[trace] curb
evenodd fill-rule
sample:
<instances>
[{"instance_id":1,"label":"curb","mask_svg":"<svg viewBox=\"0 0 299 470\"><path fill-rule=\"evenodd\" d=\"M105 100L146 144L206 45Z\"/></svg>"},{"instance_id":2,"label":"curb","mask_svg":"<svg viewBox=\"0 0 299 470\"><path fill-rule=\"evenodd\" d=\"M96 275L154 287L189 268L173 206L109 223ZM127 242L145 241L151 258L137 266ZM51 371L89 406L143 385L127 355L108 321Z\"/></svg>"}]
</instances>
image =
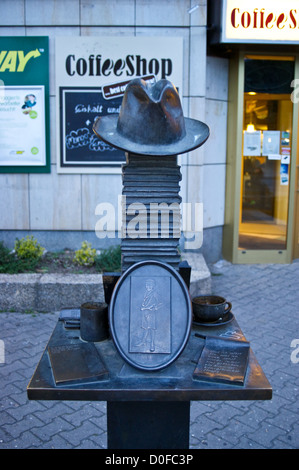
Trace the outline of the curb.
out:
<instances>
[{"instance_id":1,"label":"curb","mask_svg":"<svg viewBox=\"0 0 299 470\"><path fill-rule=\"evenodd\" d=\"M191 268L191 273L190 286L189 290L191 298L197 295L207 295L212 294L212 288L211 273L208 267L202 254L198 253L188 252L182 252L182 261L186 260Z\"/></svg>"},{"instance_id":2,"label":"curb","mask_svg":"<svg viewBox=\"0 0 299 470\"><path fill-rule=\"evenodd\" d=\"M104 293L101 274L80 274L74 275L52 274L0 274L0 310L15 311L21 312L30 311L46 312L55 311L65 308L78 308L81 304L92 300L101 302L104 298Z\"/></svg>"},{"instance_id":3,"label":"curb","mask_svg":"<svg viewBox=\"0 0 299 470\"><path fill-rule=\"evenodd\" d=\"M103 278L102 274L0 274L0 311L10 311L25 312L31 311L46 312L57 311L66 308L79 308L82 303L91 301L98 302L104 302L104 297ZM192 297L201 293L209 294L211 290L211 275L201 254L191 271L190 290L189 288L190 296ZM191 264L188 256L183 257Z\"/></svg>"}]
</instances>

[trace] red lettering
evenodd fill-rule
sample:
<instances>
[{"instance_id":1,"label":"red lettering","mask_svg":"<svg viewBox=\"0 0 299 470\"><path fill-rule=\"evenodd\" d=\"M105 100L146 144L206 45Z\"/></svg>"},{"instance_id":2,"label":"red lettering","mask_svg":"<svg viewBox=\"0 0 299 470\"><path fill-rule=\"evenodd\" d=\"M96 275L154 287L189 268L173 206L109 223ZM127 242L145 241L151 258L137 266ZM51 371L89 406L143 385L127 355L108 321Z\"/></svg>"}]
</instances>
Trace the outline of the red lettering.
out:
<instances>
[{"instance_id":1,"label":"red lettering","mask_svg":"<svg viewBox=\"0 0 299 470\"><path fill-rule=\"evenodd\" d=\"M291 9L288 13L284 12L281 13L276 16L274 12L265 11L265 8L259 8L255 7L252 11L242 11L242 9L237 8L231 9L231 24L233 28L239 28L240 26L245 29L262 29L266 27L268 29L276 28L282 30L287 24L290 29L299 28L299 22L297 19L297 9Z\"/></svg>"},{"instance_id":2,"label":"red lettering","mask_svg":"<svg viewBox=\"0 0 299 470\"><path fill-rule=\"evenodd\" d=\"M254 19L253 22L253 28L257 28L257 14L258 10L256 7L253 12Z\"/></svg>"},{"instance_id":3,"label":"red lettering","mask_svg":"<svg viewBox=\"0 0 299 470\"><path fill-rule=\"evenodd\" d=\"M293 27L290 23L289 27L292 29L296 28L296 24L297 24L296 20L293 14L293 11L296 15L297 11L295 10L290 10L290 16L292 23L293 21Z\"/></svg>"},{"instance_id":4,"label":"red lettering","mask_svg":"<svg viewBox=\"0 0 299 470\"><path fill-rule=\"evenodd\" d=\"M277 26L279 29L283 29L285 25L286 19L284 13L281 13L277 19Z\"/></svg>"},{"instance_id":5,"label":"red lettering","mask_svg":"<svg viewBox=\"0 0 299 470\"><path fill-rule=\"evenodd\" d=\"M265 9L263 9L265 8L261 9L260 14L260 28L264 28L264 13Z\"/></svg>"},{"instance_id":6,"label":"red lettering","mask_svg":"<svg viewBox=\"0 0 299 470\"><path fill-rule=\"evenodd\" d=\"M232 11L231 16L231 22L233 27L235 28L239 27L239 23L237 26L236 23L236 11L240 12L239 11L239 9L238 8L234 8Z\"/></svg>"},{"instance_id":7,"label":"red lettering","mask_svg":"<svg viewBox=\"0 0 299 470\"><path fill-rule=\"evenodd\" d=\"M250 12L243 12L243 14L241 16L241 23L244 28L248 28L250 25L251 21L251 17L249 13Z\"/></svg>"},{"instance_id":8,"label":"red lettering","mask_svg":"<svg viewBox=\"0 0 299 470\"><path fill-rule=\"evenodd\" d=\"M272 13L271 13L267 16L265 23L265 26L269 29L270 29L273 27L273 23L270 27L269 24L272 23L270 22L275 20L274 14Z\"/></svg>"}]
</instances>

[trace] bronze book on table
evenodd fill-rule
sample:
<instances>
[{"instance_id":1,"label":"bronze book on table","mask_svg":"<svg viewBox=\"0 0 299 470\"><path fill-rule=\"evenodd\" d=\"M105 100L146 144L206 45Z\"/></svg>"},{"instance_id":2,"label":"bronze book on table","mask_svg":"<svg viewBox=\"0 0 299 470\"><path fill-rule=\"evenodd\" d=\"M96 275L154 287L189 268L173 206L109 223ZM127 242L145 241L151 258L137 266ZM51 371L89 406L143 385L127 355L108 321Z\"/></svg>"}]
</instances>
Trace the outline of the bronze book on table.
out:
<instances>
[{"instance_id":1,"label":"bronze book on table","mask_svg":"<svg viewBox=\"0 0 299 470\"><path fill-rule=\"evenodd\" d=\"M206 336L205 339L205 343L193 374L193 379L198 380L204 380L239 385L244 385L244 384L248 363L250 344L246 341L239 341L230 339Z\"/></svg>"},{"instance_id":2,"label":"bronze book on table","mask_svg":"<svg viewBox=\"0 0 299 470\"><path fill-rule=\"evenodd\" d=\"M75 343L77 344L65 345L57 345L49 346L48 352L56 385L65 385L86 383L108 379L108 373L97 349L93 343Z\"/></svg>"}]
</instances>

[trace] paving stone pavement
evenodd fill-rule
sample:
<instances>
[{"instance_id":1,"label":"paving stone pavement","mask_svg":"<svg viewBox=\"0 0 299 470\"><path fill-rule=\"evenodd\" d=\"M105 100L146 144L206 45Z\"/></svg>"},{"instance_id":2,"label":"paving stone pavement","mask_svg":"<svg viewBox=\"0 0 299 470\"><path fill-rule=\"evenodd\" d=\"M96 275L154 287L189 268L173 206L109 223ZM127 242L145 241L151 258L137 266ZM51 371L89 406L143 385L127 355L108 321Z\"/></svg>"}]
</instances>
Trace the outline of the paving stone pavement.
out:
<instances>
[{"instance_id":1,"label":"paving stone pavement","mask_svg":"<svg viewBox=\"0 0 299 470\"><path fill-rule=\"evenodd\" d=\"M299 260L287 265L235 265L222 261L211 266L213 293L224 296L232 302L234 314L273 388L273 399L268 401L207 401L191 403L190 449L299 449L299 441ZM106 417L106 402L32 401L27 400L26 388L57 321L58 313L24 313L2 312L0 316L0 449L82 449L107 448Z\"/></svg>"}]
</instances>

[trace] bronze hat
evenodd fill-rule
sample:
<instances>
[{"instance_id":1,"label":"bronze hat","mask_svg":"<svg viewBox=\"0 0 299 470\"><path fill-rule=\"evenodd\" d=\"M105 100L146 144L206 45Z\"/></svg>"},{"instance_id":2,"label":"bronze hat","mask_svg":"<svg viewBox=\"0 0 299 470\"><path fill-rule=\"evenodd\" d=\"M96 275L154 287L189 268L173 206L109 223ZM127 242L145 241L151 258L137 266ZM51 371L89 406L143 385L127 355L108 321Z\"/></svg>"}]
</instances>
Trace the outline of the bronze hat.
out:
<instances>
[{"instance_id":1,"label":"bronze hat","mask_svg":"<svg viewBox=\"0 0 299 470\"><path fill-rule=\"evenodd\" d=\"M158 155L162 156L182 154L195 149L203 144L209 136L209 129L207 125L200 121L188 118L184 118L180 100L177 90L170 81L163 79L152 85L139 78L133 80L127 85L121 107L120 113L101 117L96 120L93 129L95 133L100 139L117 148L131 153L143 155Z\"/></svg>"}]
</instances>

